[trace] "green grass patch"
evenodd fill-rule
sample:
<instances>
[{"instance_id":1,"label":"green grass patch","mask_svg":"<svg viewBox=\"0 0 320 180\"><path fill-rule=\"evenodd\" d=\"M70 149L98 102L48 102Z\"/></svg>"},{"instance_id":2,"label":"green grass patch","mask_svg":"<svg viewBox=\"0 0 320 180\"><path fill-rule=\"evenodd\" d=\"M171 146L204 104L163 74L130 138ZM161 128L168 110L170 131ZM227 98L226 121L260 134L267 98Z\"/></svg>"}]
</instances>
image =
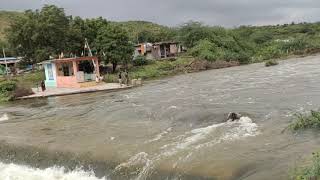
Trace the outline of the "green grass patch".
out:
<instances>
[{"instance_id":1,"label":"green grass patch","mask_svg":"<svg viewBox=\"0 0 320 180\"><path fill-rule=\"evenodd\" d=\"M45 76L44 71L35 71L33 72L20 75L17 76L12 79L15 79L17 81L20 86L31 88L35 87L43 80L45 80Z\"/></svg>"},{"instance_id":2,"label":"green grass patch","mask_svg":"<svg viewBox=\"0 0 320 180\"><path fill-rule=\"evenodd\" d=\"M279 64L277 60L267 60L265 63L266 68L267 67L274 66Z\"/></svg>"},{"instance_id":3,"label":"green grass patch","mask_svg":"<svg viewBox=\"0 0 320 180\"><path fill-rule=\"evenodd\" d=\"M191 57L180 57L175 61L173 61L169 59L168 60L154 61L153 62L143 66L134 66L129 69L129 78L132 79L136 79L140 78L144 80L148 80L160 78L164 77L178 74L182 73L186 71L186 66L187 66L195 59ZM108 74L104 76L104 81L107 82L118 82L118 74L116 73L114 74Z\"/></svg>"},{"instance_id":4,"label":"green grass patch","mask_svg":"<svg viewBox=\"0 0 320 180\"><path fill-rule=\"evenodd\" d=\"M306 114L302 114L300 113L295 115L295 120L289 125L290 129L295 130L293 131L304 129L309 129L311 128L316 129L320 129L320 112L318 111L311 111L310 113Z\"/></svg>"},{"instance_id":5,"label":"green grass patch","mask_svg":"<svg viewBox=\"0 0 320 180\"><path fill-rule=\"evenodd\" d=\"M295 169L293 173L293 177L290 179L299 180L315 180L320 179L320 153L314 153L313 155L312 164L308 166L303 168L299 168Z\"/></svg>"},{"instance_id":6,"label":"green grass patch","mask_svg":"<svg viewBox=\"0 0 320 180\"><path fill-rule=\"evenodd\" d=\"M34 71L36 72L27 73L25 74L12 77L8 77L7 79L3 77L0 78L0 102L5 102L13 100L18 97L29 95L33 93L31 89L31 88L36 87L40 84L41 81L45 79L45 76L43 71Z\"/></svg>"}]
</instances>

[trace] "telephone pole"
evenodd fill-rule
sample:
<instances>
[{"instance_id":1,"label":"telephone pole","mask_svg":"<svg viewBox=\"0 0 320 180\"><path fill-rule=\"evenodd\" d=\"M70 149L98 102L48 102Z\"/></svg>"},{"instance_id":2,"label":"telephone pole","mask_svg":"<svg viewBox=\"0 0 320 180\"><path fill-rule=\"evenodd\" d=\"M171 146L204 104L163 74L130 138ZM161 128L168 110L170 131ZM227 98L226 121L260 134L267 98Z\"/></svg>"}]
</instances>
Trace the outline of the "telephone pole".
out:
<instances>
[{"instance_id":1,"label":"telephone pole","mask_svg":"<svg viewBox=\"0 0 320 180\"><path fill-rule=\"evenodd\" d=\"M6 57L4 47L3 48L3 53L5 64L6 74L8 77L8 69Z\"/></svg>"}]
</instances>

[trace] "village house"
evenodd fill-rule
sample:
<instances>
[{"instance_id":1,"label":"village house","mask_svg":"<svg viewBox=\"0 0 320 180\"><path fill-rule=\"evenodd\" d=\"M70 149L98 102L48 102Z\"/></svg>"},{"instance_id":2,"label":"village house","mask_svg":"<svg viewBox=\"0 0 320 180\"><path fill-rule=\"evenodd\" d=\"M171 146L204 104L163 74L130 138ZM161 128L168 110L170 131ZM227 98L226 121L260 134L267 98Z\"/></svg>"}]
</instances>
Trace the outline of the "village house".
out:
<instances>
[{"instance_id":1,"label":"village house","mask_svg":"<svg viewBox=\"0 0 320 180\"><path fill-rule=\"evenodd\" d=\"M17 65L21 60L21 58L11 57L7 57L5 58L0 58L0 66L3 66L3 68L0 68L0 74L5 74L6 72L5 68L7 67L8 69L6 70L10 73L12 70L16 71L17 69ZM1 69L4 69L4 72L1 71Z\"/></svg>"},{"instance_id":2,"label":"village house","mask_svg":"<svg viewBox=\"0 0 320 180\"><path fill-rule=\"evenodd\" d=\"M76 57L74 58L70 58L54 59L45 61L41 63L45 70L45 76L46 78L45 83L46 87L70 88L79 88L84 87L95 86L100 79L99 62L97 57Z\"/></svg>"},{"instance_id":3,"label":"village house","mask_svg":"<svg viewBox=\"0 0 320 180\"><path fill-rule=\"evenodd\" d=\"M139 44L135 46L135 52L134 57L139 56L137 55L142 55L146 56L147 59L153 60L157 60L175 57L180 53L183 51L183 47L177 42L160 42L156 43L145 43Z\"/></svg>"}]
</instances>

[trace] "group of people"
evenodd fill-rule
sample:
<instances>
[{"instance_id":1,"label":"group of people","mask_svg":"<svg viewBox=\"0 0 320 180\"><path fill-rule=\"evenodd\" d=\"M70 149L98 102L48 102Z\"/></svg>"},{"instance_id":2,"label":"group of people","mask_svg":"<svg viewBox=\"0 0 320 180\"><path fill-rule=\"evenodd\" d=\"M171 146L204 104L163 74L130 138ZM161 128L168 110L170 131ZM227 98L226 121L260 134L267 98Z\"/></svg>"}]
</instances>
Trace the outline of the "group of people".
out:
<instances>
[{"instance_id":1,"label":"group of people","mask_svg":"<svg viewBox=\"0 0 320 180\"><path fill-rule=\"evenodd\" d=\"M118 78L120 86L122 86L124 84L129 85L129 75L127 70L123 71L125 72L120 71L118 75Z\"/></svg>"}]
</instances>

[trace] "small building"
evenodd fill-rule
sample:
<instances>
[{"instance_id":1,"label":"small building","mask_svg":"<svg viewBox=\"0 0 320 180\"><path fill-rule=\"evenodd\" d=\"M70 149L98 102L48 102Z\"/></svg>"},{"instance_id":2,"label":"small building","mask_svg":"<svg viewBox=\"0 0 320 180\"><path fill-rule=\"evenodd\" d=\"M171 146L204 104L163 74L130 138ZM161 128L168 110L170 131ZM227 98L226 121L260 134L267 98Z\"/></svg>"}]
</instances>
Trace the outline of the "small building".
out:
<instances>
[{"instance_id":1,"label":"small building","mask_svg":"<svg viewBox=\"0 0 320 180\"><path fill-rule=\"evenodd\" d=\"M177 42L160 42L156 43L145 43L139 44L135 46L135 52L134 57L139 56L137 55L142 55L146 56L147 59L156 60L164 59L168 58L175 57L184 50L182 46Z\"/></svg>"},{"instance_id":2,"label":"small building","mask_svg":"<svg viewBox=\"0 0 320 180\"><path fill-rule=\"evenodd\" d=\"M45 78L46 76L45 84L47 87L70 88L76 88L92 86L96 85L100 78L99 62L97 57L75 57L77 58L72 58L54 59L45 61L41 63L45 70Z\"/></svg>"},{"instance_id":3,"label":"small building","mask_svg":"<svg viewBox=\"0 0 320 180\"><path fill-rule=\"evenodd\" d=\"M21 60L21 58L13 57L8 57L4 58L0 58L0 66L3 66L3 68L0 68L5 70L6 65L8 69L7 70L9 73L13 71L13 70L16 71L17 67L17 62L18 64ZM0 74L5 74L5 72L0 72Z\"/></svg>"}]
</instances>

